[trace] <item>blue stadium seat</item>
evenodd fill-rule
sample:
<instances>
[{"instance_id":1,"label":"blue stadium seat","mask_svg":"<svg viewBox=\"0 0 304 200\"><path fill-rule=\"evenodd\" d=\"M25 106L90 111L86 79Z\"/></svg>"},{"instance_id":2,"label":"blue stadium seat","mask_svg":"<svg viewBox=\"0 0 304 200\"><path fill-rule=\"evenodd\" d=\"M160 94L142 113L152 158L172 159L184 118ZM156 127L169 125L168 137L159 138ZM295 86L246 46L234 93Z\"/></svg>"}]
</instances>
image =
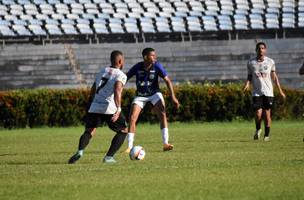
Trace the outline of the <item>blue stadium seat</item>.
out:
<instances>
[{"instance_id":1,"label":"blue stadium seat","mask_svg":"<svg viewBox=\"0 0 304 200\"><path fill-rule=\"evenodd\" d=\"M0 24L0 34L1 36L5 36L12 37L17 35L13 32L13 30L8 26L10 25Z\"/></svg>"}]
</instances>

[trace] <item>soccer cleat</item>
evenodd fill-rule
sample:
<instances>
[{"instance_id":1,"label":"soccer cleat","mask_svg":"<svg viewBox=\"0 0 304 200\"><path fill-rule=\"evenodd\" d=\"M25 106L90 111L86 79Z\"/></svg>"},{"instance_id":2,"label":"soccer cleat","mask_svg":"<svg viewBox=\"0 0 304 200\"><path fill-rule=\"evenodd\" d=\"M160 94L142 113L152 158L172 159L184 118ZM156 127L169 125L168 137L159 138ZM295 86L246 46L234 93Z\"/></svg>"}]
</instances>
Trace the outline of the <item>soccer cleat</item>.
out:
<instances>
[{"instance_id":1,"label":"soccer cleat","mask_svg":"<svg viewBox=\"0 0 304 200\"><path fill-rule=\"evenodd\" d=\"M267 142L271 141L270 140L270 138L271 137L268 136L264 137L264 141Z\"/></svg>"},{"instance_id":2,"label":"soccer cleat","mask_svg":"<svg viewBox=\"0 0 304 200\"><path fill-rule=\"evenodd\" d=\"M259 140L262 130L260 128L258 131L257 129L254 135L254 140Z\"/></svg>"},{"instance_id":3,"label":"soccer cleat","mask_svg":"<svg viewBox=\"0 0 304 200\"><path fill-rule=\"evenodd\" d=\"M164 144L163 149L163 151L169 151L173 150L173 147L175 147L171 144Z\"/></svg>"},{"instance_id":4,"label":"soccer cleat","mask_svg":"<svg viewBox=\"0 0 304 200\"><path fill-rule=\"evenodd\" d=\"M130 153L131 149L129 148L128 148L123 152L128 153Z\"/></svg>"},{"instance_id":5,"label":"soccer cleat","mask_svg":"<svg viewBox=\"0 0 304 200\"><path fill-rule=\"evenodd\" d=\"M73 164L82 157L81 156L78 152L76 153L69 159L68 164Z\"/></svg>"},{"instance_id":6,"label":"soccer cleat","mask_svg":"<svg viewBox=\"0 0 304 200\"><path fill-rule=\"evenodd\" d=\"M111 156L106 156L103 158L103 162L106 163L116 163L116 160Z\"/></svg>"}]
</instances>

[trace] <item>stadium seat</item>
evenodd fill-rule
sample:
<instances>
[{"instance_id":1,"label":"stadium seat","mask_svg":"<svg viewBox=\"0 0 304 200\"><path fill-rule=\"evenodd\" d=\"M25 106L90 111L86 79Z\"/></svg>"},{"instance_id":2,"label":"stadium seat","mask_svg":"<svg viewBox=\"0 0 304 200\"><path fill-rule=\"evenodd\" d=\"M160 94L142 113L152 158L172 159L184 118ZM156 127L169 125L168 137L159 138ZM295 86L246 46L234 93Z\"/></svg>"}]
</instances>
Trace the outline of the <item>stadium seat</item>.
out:
<instances>
[{"instance_id":1,"label":"stadium seat","mask_svg":"<svg viewBox=\"0 0 304 200\"><path fill-rule=\"evenodd\" d=\"M59 27L57 25L53 24L45 24L45 27L47 31L49 34L50 35L59 35L59 36L63 34Z\"/></svg>"},{"instance_id":2,"label":"stadium seat","mask_svg":"<svg viewBox=\"0 0 304 200\"><path fill-rule=\"evenodd\" d=\"M266 23L266 27L269 29L279 29L279 24L278 15L273 13L268 13L266 14L265 15Z\"/></svg>"},{"instance_id":3,"label":"stadium seat","mask_svg":"<svg viewBox=\"0 0 304 200\"><path fill-rule=\"evenodd\" d=\"M109 32L106 26L106 24L102 23L95 22L97 23L93 23L93 26L95 33L100 34L108 34Z\"/></svg>"},{"instance_id":4,"label":"stadium seat","mask_svg":"<svg viewBox=\"0 0 304 200\"><path fill-rule=\"evenodd\" d=\"M60 26L62 29L64 33L64 34L69 35L77 35L78 33L74 26L70 24L60 24Z\"/></svg>"},{"instance_id":5,"label":"stadium seat","mask_svg":"<svg viewBox=\"0 0 304 200\"><path fill-rule=\"evenodd\" d=\"M60 4L61 3L60 0L47 0L48 4L53 5Z\"/></svg>"},{"instance_id":6,"label":"stadium seat","mask_svg":"<svg viewBox=\"0 0 304 200\"><path fill-rule=\"evenodd\" d=\"M71 20L75 20L80 18L78 14L73 14L75 13L71 14L67 14L66 17L66 18Z\"/></svg>"},{"instance_id":7,"label":"stadium seat","mask_svg":"<svg viewBox=\"0 0 304 200\"><path fill-rule=\"evenodd\" d=\"M206 31L216 31L218 30L216 22L214 16L203 16L202 19L205 32Z\"/></svg>"},{"instance_id":8,"label":"stadium seat","mask_svg":"<svg viewBox=\"0 0 304 200\"><path fill-rule=\"evenodd\" d=\"M234 16L234 28L237 30L248 30L248 24L247 20L246 15L241 15L237 14L235 15Z\"/></svg>"},{"instance_id":9,"label":"stadium seat","mask_svg":"<svg viewBox=\"0 0 304 200\"><path fill-rule=\"evenodd\" d=\"M170 33L171 31L169 24L169 22L167 18L163 17L157 17L156 19L155 17L155 22L157 31L161 33Z\"/></svg>"},{"instance_id":10,"label":"stadium seat","mask_svg":"<svg viewBox=\"0 0 304 200\"><path fill-rule=\"evenodd\" d=\"M67 24L75 25L75 21L71 19L64 19L60 20L62 22L60 23Z\"/></svg>"},{"instance_id":11,"label":"stadium seat","mask_svg":"<svg viewBox=\"0 0 304 200\"><path fill-rule=\"evenodd\" d=\"M182 17L172 17L170 18L171 20L171 24L173 32L186 32L185 23Z\"/></svg>"},{"instance_id":12,"label":"stadium seat","mask_svg":"<svg viewBox=\"0 0 304 200\"><path fill-rule=\"evenodd\" d=\"M21 15L18 17L22 20L28 20L33 19L32 15L22 14L24 15Z\"/></svg>"},{"instance_id":13,"label":"stadium seat","mask_svg":"<svg viewBox=\"0 0 304 200\"><path fill-rule=\"evenodd\" d=\"M0 35L4 36L8 36L11 37L16 36L14 32L12 31L8 25L0 24Z\"/></svg>"},{"instance_id":14,"label":"stadium seat","mask_svg":"<svg viewBox=\"0 0 304 200\"><path fill-rule=\"evenodd\" d=\"M251 14L249 15L250 25L252 29L264 29L264 25L262 15L258 14Z\"/></svg>"},{"instance_id":15,"label":"stadium seat","mask_svg":"<svg viewBox=\"0 0 304 200\"><path fill-rule=\"evenodd\" d=\"M59 25L60 24L58 20L52 19L46 19L45 22L47 24Z\"/></svg>"},{"instance_id":16,"label":"stadium seat","mask_svg":"<svg viewBox=\"0 0 304 200\"><path fill-rule=\"evenodd\" d=\"M292 13L283 13L282 16L282 28L295 28L295 15Z\"/></svg>"},{"instance_id":17,"label":"stadium seat","mask_svg":"<svg viewBox=\"0 0 304 200\"><path fill-rule=\"evenodd\" d=\"M93 34L93 32L89 25L87 24L76 24L76 26L81 34Z\"/></svg>"},{"instance_id":18,"label":"stadium seat","mask_svg":"<svg viewBox=\"0 0 304 200\"><path fill-rule=\"evenodd\" d=\"M2 4L5 5L11 5L15 4L15 1L13 0L2 0Z\"/></svg>"},{"instance_id":19,"label":"stadium seat","mask_svg":"<svg viewBox=\"0 0 304 200\"><path fill-rule=\"evenodd\" d=\"M188 26L188 30L191 32L201 32L202 30L200 21L198 17L187 17L186 20Z\"/></svg>"},{"instance_id":20,"label":"stadium seat","mask_svg":"<svg viewBox=\"0 0 304 200\"><path fill-rule=\"evenodd\" d=\"M32 36L32 35L28 29L23 25L13 24L15 25L12 25L13 30L16 31L19 36Z\"/></svg>"},{"instance_id":21,"label":"stadium seat","mask_svg":"<svg viewBox=\"0 0 304 200\"><path fill-rule=\"evenodd\" d=\"M34 35L39 36L46 36L46 34L45 30L43 30L41 26L36 24L37 25L32 24L30 25L28 25L29 30L33 32Z\"/></svg>"},{"instance_id":22,"label":"stadium seat","mask_svg":"<svg viewBox=\"0 0 304 200\"><path fill-rule=\"evenodd\" d=\"M304 27L304 12L300 13L298 13L298 27Z\"/></svg>"},{"instance_id":23,"label":"stadium seat","mask_svg":"<svg viewBox=\"0 0 304 200\"><path fill-rule=\"evenodd\" d=\"M140 26L143 33L156 33L155 28L153 24L153 22L151 18L145 18L143 17L139 19L140 23Z\"/></svg>"},{"instance_id":24,"label":"stadium seat","mask_svg":"<svg viewBox=\"0 0 304 200\"><path fill-rule=\"evenodd\" d=\"M217 16L219 24L219 29L222 30L233 30L232 23L230 16L226 15L219 15Z\"/></svg>"},{"instance_id":25,"label":"stadium seat","mask_svg":"<svg viewBox=\"0 0 304 200\"><path fill-rule=\"evenodd\" d=\"M13 23L13 24L17 25L21 25L26 26L27 24L27 22L26 21L21 19L16 19L18 20L14 20Z\"/></svg>"},{"instance_id":26,"label":"stadium seat","mask_svg":"<svg viewBox=\"0 0 304 200\"><path fill-rule=\"evenodd\" d=\"M28 20L28 22L29 26L30 24L34 25L38 25L42 26L43 24L44 23L40 20L36 19L32 19Z\"/></svg>"}]
</instances>

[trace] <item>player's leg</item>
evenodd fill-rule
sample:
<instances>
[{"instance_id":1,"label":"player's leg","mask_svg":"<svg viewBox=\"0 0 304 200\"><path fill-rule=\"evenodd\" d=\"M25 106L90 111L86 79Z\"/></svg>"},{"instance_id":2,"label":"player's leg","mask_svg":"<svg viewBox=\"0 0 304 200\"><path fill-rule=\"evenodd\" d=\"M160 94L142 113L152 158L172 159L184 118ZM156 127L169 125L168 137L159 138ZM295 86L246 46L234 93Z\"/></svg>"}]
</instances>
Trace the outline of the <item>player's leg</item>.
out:
<instances>
[{"instance_id":1,"label":"player's leg","mask_svg":"<svg viewBox=\"0 0 304 200\"><path fill-rule=\"evenodd\" d=\"M136 123L138 119L140 113L143 107L142 107L136 103L133 103L131 107L131 109L129 117L129 125L127 138L128 144L128 148L126 150L127 153L130 152L131 148L133 147L135 134L136 130Z\"/></svg>"},{"instance_id":2,"label":"player's leg","mask_svg":"<svg viewBox=\"0 0 304 200\"><path fill-rule=\"evenodd\" d=\"M166 113L165 103L163 97L161 93L158 93L152 96L157 96L151 100L153 101L151 101L154 106L153 108L154 110L157 114L160 121L160 127L162 136L163 148L164 151L168 151L173 149L173 145L171 144L169 144L169 135L167 118Z\"/></svg>"},{"instance_id":3,"label":"player's leg","mask_svg":"<svg viewBox=\"0 0 304 200\"><path fill-rule=\"evenodd\" d=\"M269 141L270 139L270 134L271 118L271 109L267 109L266 111L265 109L265 128L264 141Z\"/></svg>"},{"instance_id":4,"label":"player's leg","mask_svg":"<svg viewBox=\"0 0 304 200\"><path fill-rule=\"evenodd\" d=\"M116 134L113 138L111 144L107 153L103 160L103 162L110 163L115 163L114 154L119 150L123 143L126 137L128 132L127 125L125 118L123 115L122 113L115 122L113 122L110 120L107 121L109 128L116 132Z\"/></svg>"},{"instance_id":5,"label":"player's leg","mask_svg":"<svg viewBox=\"0 0 304 200\"><path fill-rule=\"evenodd\" d=\"M79 140L79 143L77 152L69 159L68 163L71 164L75 163L78 160L83 156L84 150L86 148L90 141L90 140L94 134L95 135L96 128L98 125L98 114L93 114L89 113L86 118L86 127L84 132L81 136Z\"/></svg>"},{"instance_id":6,"label":"player's leg","mask_svg":"<svg viewBox=\"0 0 304 200\"><path fill-rule=\"evenodd\" d=\"M264 97L263 103L263 107L265 114L265 122L264 120L265 124L264 123L265 127L264 141L269 141L270 139L270 134L271 120L272 122L271 117L271 110L273 103L273 97Z\"/></svg>"},{"instance_id":7,"label":"player's leg","mask_svg":"<svg viewBox=\"0 0 304 200\"><path fill-rule=\"evenodd\" d=\"M255 123L256 129L254 135L254 140L258 140L260 137L262 131L261 129L262 117L263 111L262 106L263 100L262 102L262 97L253 97L253 107L255 115Z\"/></svg>"}]
</instances>

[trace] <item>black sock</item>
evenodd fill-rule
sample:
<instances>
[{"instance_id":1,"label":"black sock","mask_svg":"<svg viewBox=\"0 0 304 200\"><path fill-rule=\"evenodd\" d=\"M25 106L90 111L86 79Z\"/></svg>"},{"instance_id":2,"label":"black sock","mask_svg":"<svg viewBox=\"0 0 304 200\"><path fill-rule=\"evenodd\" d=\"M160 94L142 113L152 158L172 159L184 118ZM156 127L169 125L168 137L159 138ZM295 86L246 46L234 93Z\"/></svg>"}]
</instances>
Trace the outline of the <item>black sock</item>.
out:
<instances>
[{"instance_id":1,"label":"black sock","mask_svg":"<svg viewBox=\"0 0 304 200\"><path fill-rule=\"evenodd\" d=\"M265 133L264 137L269 137L270 131L270 127L265 127Z\"/></svg>"},{"instance_id":2,"label":"black sock","mask_svg":"<svg viewBox=\"0 0 304 200\"><path fill-rule=\"evenodd\" d=\"M78 149L80 150L84 150L87 145L88 145L90 140L92 136L89 132L84 132L82 136L81 136L79 141L79 145Z\"/></svg>"},{"instance_id":3,"label":"black sock","mask_svg":"<svg viewBox=\"0 0 304 200\"><path fill-rule=\"evenodd\" d=\"M256 130L260 130L261 128L261 123L260 122L256 122Z\"/></svg>"},{"instance_id":4,"label":"black sock","mask_svg":"<svg viewBox=\"0 0 304 200\"><path fill-rule=\"evenodd\" d=\"M114 137L113 137L110 148L109 149L106 155L109 156L114 156L114 155L122 145L127 135L126 133L118 132L117 133Z\"/></svg>"}]
</instances>

